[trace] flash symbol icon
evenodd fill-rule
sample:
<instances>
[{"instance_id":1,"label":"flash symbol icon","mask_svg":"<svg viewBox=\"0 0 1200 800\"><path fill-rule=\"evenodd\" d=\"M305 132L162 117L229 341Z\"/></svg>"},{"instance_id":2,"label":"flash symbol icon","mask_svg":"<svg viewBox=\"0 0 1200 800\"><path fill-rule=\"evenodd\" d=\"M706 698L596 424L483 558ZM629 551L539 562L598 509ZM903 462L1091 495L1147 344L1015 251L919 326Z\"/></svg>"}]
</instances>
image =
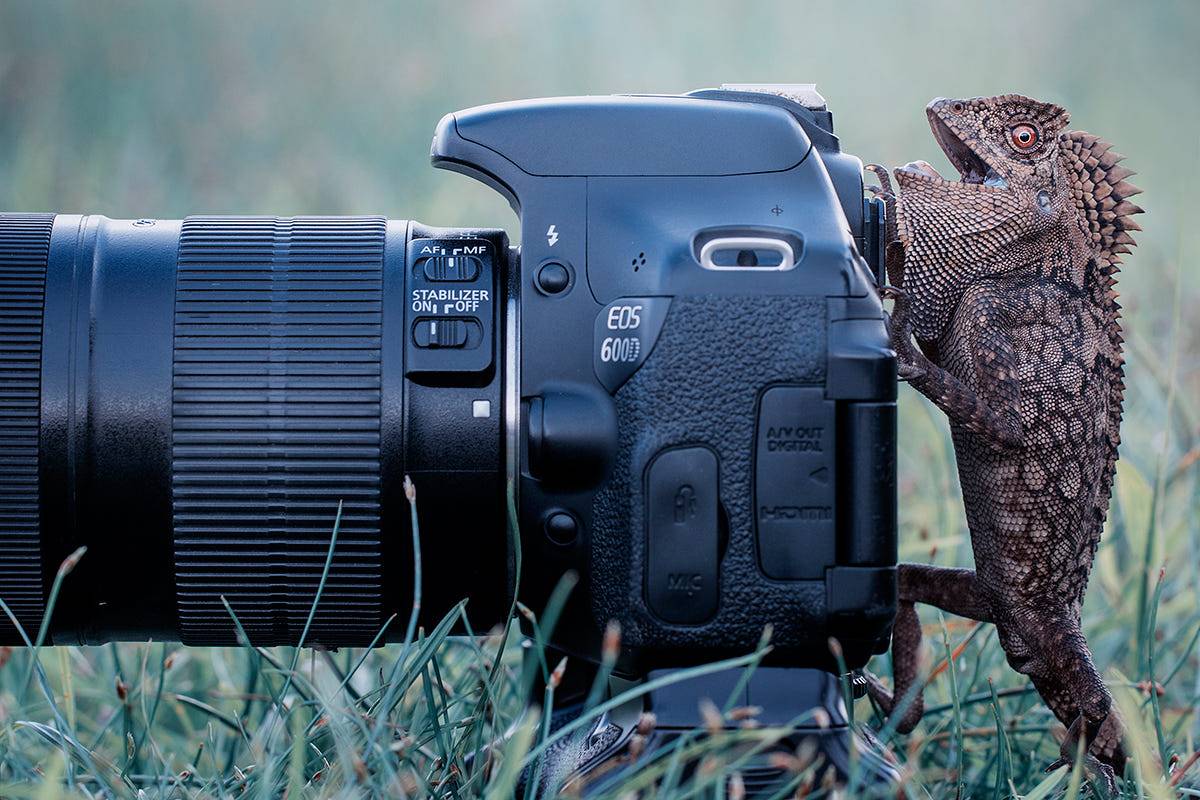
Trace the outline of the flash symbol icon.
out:
<instances>
[{"instance_id":1,"label":"flash symbol icon","mask_svg":"<svg viewBox=\"0 0 1200 800\"><path fill-rule=\"evenodd\" d=\"M551 224L547 230L546 235L548 246L554 246L557 242L559 238L559 235L556 229L556 225Z\"/></svg>"}]
</instances>

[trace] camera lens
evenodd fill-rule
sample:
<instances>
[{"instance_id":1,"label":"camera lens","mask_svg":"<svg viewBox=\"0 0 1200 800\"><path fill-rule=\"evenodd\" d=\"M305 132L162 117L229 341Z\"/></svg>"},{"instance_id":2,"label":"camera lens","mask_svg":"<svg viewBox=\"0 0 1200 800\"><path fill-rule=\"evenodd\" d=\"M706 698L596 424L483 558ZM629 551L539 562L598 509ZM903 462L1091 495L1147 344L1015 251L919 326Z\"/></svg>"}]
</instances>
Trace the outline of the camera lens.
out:
<instances>
[{"instance_id":1,"label":"camera lens","mask_svg":"<svg viewBox=\"0 0 1200 800\"><path fill-rule=\"evenodd\" d=\"M29 637L36 637L53 577L62 560L83 545L88 549L57 598L48 641L67 643L153 637L199 644L235 644L239 625L255 645L295 644L317 600L307 643L367 645L392 613L407 614L412 604L413 563L408 507L401 489L413 425L405 372L405 249L414 225L378 217L276 218L193 217L182 221L4 214L0 220L0 591ZM425 563L425 574L463 575L427 611L432 616L461 596L498 590L474 585L468 556L457 564ZM435 520L439 495L458 483L452 456L429 494ZM469 552L494 563L504 544L470 542ZM416 387L426 409L439 391L435 374ZM7 620L0 620L0 643L20 643L20 635ZM425 415L421 437L453 434ZM500 460L498 436L488 459L477 455L471 469ZM445 546L433 540L427 550L435 560L445 556ZM493 513L501 498L488 496Z\"/></svg>"}]
</instances>

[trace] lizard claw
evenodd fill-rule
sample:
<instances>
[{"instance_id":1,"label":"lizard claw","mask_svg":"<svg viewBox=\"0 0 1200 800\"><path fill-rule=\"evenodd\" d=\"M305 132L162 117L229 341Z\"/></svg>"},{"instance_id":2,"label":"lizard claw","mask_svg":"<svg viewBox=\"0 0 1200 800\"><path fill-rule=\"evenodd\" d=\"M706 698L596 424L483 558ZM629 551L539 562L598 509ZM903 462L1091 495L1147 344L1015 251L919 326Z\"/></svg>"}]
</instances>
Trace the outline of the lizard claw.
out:
<instances>
[{"instance_id":1,"label":"lizard claw","mask_svg":"<svg viewBox=\"0 0 1200 800\"><path fill-rule=\"evenodd\" d=\"M859 672L865 683L866 694L877 704L882 708L885 715L890 715L895 703L893 693L869 670L864 669Z\"/></svg>"},{"instance_id":2,"label":"lizard claw","mask_svg":"<svg viewBox=\"0 0 1200 800\"><path fill-rule=\"evenodd\" d=\"M867 164L864 169L874 174L879 182L879 192L894 196L889 173L886 168L878 164ZM874 187L867 187L870 189Z\"/></svg>"},{"instance_id":3,"label":"lizard claw","mask_svg":"<svg viewBox=\"0 0 1200 800\"><path fill-rule=\"evenodd\" d=\"M898 365L898 377L903 380L913 380L921 377L927 373L927 358L914 347L908 295L900 288L890 285L879 288L879 292L882 299L894 301L893 309L887 320L887 326L890 347L896 352Z\"/></svg>"},{"instance_id":4,"label":"lizard claw","mask_svg":"<svg viewBox=\"0 0 1200 800\"><path fill-rule=\"evenodd\" d=\"M1093 766L1093 770L1105 787L1106 794L1110 797L1117 797L1117 786L1115 777L1115 773L1112 767L1101 762L1096 762Z\"/></svg>"},{"instance_id":5,"label":"lizard claw","mask_svg":"<svg viewBox=\"0 0 1200 800\"><path fill-rule=\"evenodd\" d=\"M1090 754L1085 756L1085 764L1087 769L1104 786L1106 793L1109 797L1116 797L1117 791L1115 773L1112 767L1100 761ZM1064 766L1068 766L1074 763L1074 758L1064 755L1059 758L1044 768L1043 772L1048 774Z\"/></svg>"}]
</instances>

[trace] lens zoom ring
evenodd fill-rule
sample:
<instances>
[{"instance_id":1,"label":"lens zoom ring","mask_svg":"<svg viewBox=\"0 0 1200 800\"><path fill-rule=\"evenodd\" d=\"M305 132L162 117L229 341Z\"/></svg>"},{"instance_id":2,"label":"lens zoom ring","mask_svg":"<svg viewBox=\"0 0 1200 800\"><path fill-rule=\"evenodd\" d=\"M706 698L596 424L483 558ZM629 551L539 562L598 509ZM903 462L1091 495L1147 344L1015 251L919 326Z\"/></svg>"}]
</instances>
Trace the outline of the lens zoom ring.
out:
<instances>
[{"instance_id":1,"label":"lens zoom ring","mask_svg":"<svg viewBox=\"0 0 1200 800\"><path fill-rule=\"evenodd\" d=\"M30 638L36 637L44 610L44 599L39 517L39 439L42 330L45 280L54 215L0 214L0 594ZM0 643L21 641L6 614L0 613Z\"/></svg>"},{"instance_id":2,"label":"lens zoom ring","mask_svg":"<svg viewBox=\"0 0 1200 800\"><path fill-rule=\"evenodd\" d=\"M339 501L344 509L334 557L307 642L368 643L382 623L382 566L380 520L380 427L382 291L385 219L375 218L192 218L183 223L178 262L174 335L173 424L173 497L177 598L181 638L187 644L228 644L235 640L235 626L221 599L225 598L253 643L263 646L298 642L322 576Z\"/></svg>"}]
</instances>

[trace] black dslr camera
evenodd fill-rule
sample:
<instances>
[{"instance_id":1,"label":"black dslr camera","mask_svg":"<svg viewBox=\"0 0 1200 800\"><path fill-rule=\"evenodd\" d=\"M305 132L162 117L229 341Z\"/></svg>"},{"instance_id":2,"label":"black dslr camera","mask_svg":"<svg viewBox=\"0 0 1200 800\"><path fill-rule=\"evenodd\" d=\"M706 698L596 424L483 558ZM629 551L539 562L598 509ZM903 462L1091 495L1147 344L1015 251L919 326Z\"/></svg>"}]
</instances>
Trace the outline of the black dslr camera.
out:
<instances>
[{"instance_id":1,"label":"black dslr camera","mask_svg":"<svg viewBox=\"0 0 1200 800\"><path fill-rule=\"evenodd\" d=\"M752 649L768 622L782 662L829 666L828 636L839 638L853 667L886 645L895 591L895 369L865 252L877 260L876 207L864 203L860 161L840 152L824 102L808 95L808 105L773 94L722 89L677 97L608 97L510 103L444 117L433 140L433 163L477 177L506 196L522 218L521 254L500 273L511 277L501 317L510 328L495 384L507 415L503 445L486 469L507 473L516 487L529 599L540 601L567 568L580 573L584 584L557 643L574 653L592 653L607 620L620 622L630 665L685 664ZM411 363L427 366L439 393L452 357L477 370L490 366L491 310L470 314L418 298L494 289L486 265L462 260L460 244L431 241L409 244L415 279L408 289ZM415 422L410 427L433 469L447 470L445 428ZM425 326L472 344L471 330L484 331L480 348L422 349ZM453 529L462 483L437 477L451 514L433 527L440 539ZM474 454L484 437L464 430L459 441ZM471 280L433 280L421 257L449 276ZM499 520L496 506L474 496L486 519ZM478 395L466 389L459 413ZM498 552L481 571L502 563Z\"/></svg>"},{"instance_id":2,"label":"black dslr camera","mask_svg":"<svg viewBox=\"0 0 1200 800\"><path fill-rule=\"evenodd\" d=\"M37 630L56 566L81 544L90 549L58 599L48 640L60 644L152 637L200 645L236 641L225 597L256 645L297 642L324 565L338 503L344 504L339 539L307 643L367 645L390 615L411 608L413 568L402 479L410 474L420 497L424 621L434 621L463 596L479 628L504 618L515 587L515 556L505 524L508 492L515 497L522 555L521 600L539 609L565 570L581 576L552 644L594 660L606 623L620 622L624 650L617 670L633 676L750 651L770 624L775 668L836 668L827 640L836 637L851 670L886 648L896 600L895 369L874 284L880 271L881 208L863 196L860 160L840 151L824 101L809 87L729 87L684 95L560 98L488 105L445 116L432 140L433 165L474 176L506 196L521 218L522 247L512 248L501 230L450 229L379 217L190 217L181 221L44 214L0 214L0 593L26 628ZM0 620L0 642L18 643L13 626ZM112 580L136 566L139 581Z\"/></svg>"}]
</instances>

